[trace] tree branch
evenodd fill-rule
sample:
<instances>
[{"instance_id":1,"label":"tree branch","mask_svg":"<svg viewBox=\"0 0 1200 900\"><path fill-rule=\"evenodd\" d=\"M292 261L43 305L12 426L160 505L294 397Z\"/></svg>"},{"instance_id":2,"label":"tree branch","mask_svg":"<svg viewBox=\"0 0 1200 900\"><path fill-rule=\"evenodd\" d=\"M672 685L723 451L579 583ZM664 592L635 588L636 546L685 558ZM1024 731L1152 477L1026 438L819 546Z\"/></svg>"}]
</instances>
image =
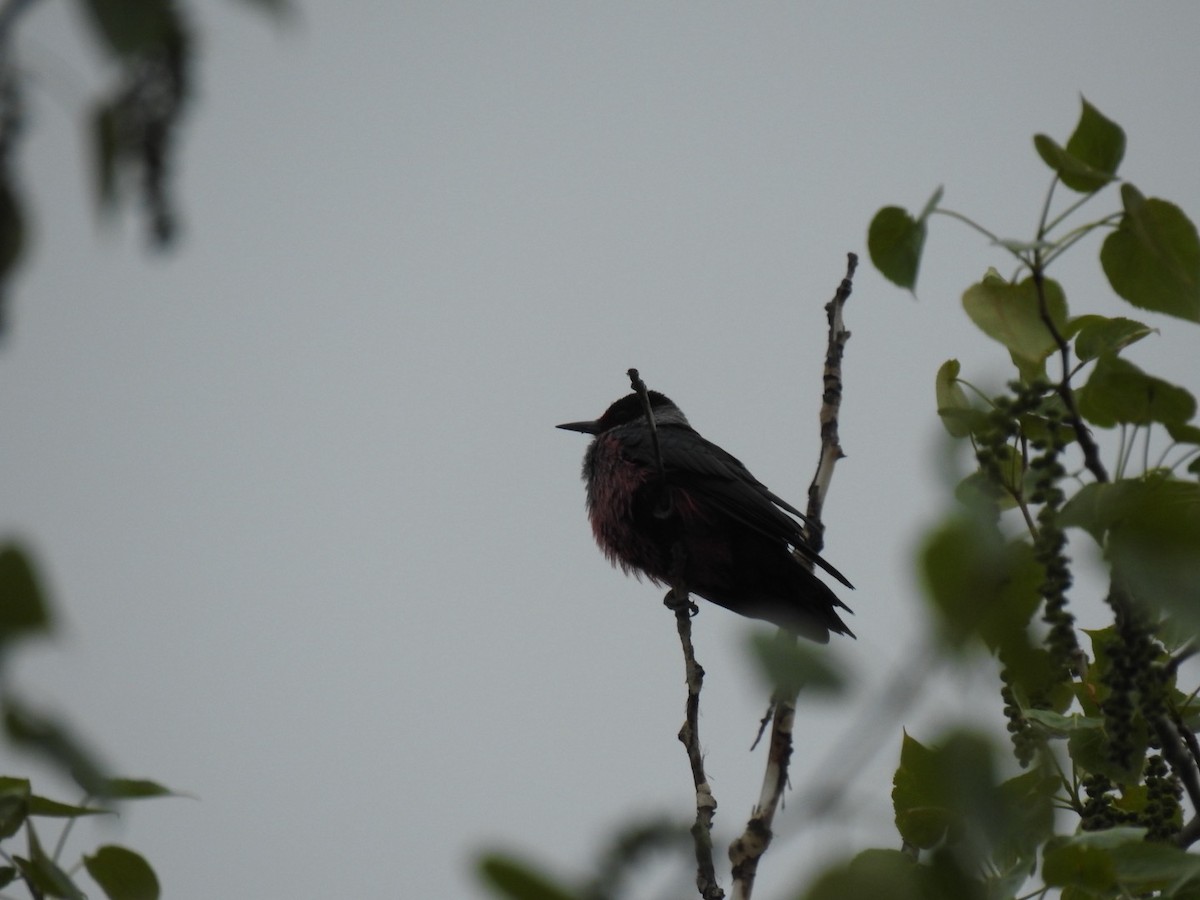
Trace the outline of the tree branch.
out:
<instances>
[{"instance_id":1,"label":"tree branch","mask_svg":"<svg viewBox=\"0 0 1200 900\"><path fill-rule=\"evenodd\" d=\"M788 770L792 753L796 694L777 691L772 699L774 723L759 801L744 831L731 845L729 853L733 868L732 897L736 900L750 900L757 871L758 862L770 844L773 819L788 781ZM819 517L831 482L834 465L843 455L838 433L838 416L842 395L841 368L845 345L850 336L843 323L843 309L850 296L857 260L856 254L850 252L847 259L847 272L826 309L829 330L823 378L823 401L820 413L821 450L817 469L809 488L805 536L810 547L817 552L822 548L824 530Z\"/></svg>"},{"instance_id":2,"label":"tree branch","mask_svg":"<svg viewBox=\"0 0 1200 900\"><path fill-rule=\"evenodd\" d=\"M672 588L664 602L674 611L685 662L687 697L685 708L685 721L678 734L678 739L683 743L688 757L696 793L696 819L690 830L693 840L697 865L696 885L702 900L721 900L726 896L716 879L711 832L717 804L706 776L700 744L698 723L700 694L705 672L696 659L691 636L691 620L697 607L690 601L683 574L685 570L686 560L682 544L677 542L673 549Z\"/></svg>"},{"instance_id":3,"label":"tree branch","mask_svg":"<svg viewBox=\"0 0 1200 900\"><path fill-rule=\"evenodd\" d=\"M685 577L686 557L684 545L678 541L672 546L671 590L664 599L664 604L674 612L684 657L687 689L684 724L677 736L684 745L689 761L696 793L696 820L691 828L697 864L697 887L702 900L723 900L725 893L717 882L712 852L711 830L717 804L705 773L699 738L699 700L705 672L696 659L691 634L691 619L698 609L690 599ZM635 367L627 371L632 388L640 396L650 429L660 486L663 490L663 517L670 515L670 498L665 489L665 472L658 435L647 387Z\"/></svg>"},{"instance_id":4,"label":"tree branch","mask_svg":"<svg viewBox=\"0 0 1200 900\"><path fill-rule=\"evenodd\" d=\"M1035 252L1032 272L1038 299L1040 317L1050 333L1060 353L1062 364L1062 377L1057 386L1057 391L1067 409L1068 418L1084 456L1085 465L1099 482L1109 482L1109 476L1101 460L1098 448L1080 415L1070 383L1070 353L1069 346L1050 316L1044 285L1044 266L1040 250Z\"/></svg>"}]
</instances>

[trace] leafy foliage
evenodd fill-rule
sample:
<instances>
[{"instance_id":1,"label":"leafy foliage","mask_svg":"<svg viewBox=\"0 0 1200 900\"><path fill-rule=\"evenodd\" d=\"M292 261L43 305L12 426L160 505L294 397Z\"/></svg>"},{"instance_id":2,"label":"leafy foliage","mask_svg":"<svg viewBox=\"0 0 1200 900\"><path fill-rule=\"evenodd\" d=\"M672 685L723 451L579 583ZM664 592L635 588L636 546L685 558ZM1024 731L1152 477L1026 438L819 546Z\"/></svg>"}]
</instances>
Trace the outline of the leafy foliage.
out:
<instances>
[{"instance_id":1,"label":"leafy foliage","mask_svg":"<svg viewBox=\"0 0 1200 900\"><path fill-rule=\"evenodd\" d=\"M988 649L1001 663L1001 689L1016 763L1029 769L1013 787L1023 809L1044 811L1022 823L986 792L995 768L980 761L964 767L970 742L954 733L928 749L906 735L893 794L898 828L908 845L944 852L972 833L1025 840L1003 860L985 853L959 863L984 896L1015 897L1033 873L1043 882L1029 897L1057 888L1070 898L1121 896L1200 897L1200 858L1186 851L1200 836L1200 756L1194 695L1176 687L1179 665L1200 630L1200 488L1193 477L1199 435L1194 394L1124 359L1123 353L1156 332L1133 318L1070 314L1065 289L1046 274L1054 261L1088 232L1108 229L1100 254L1101 267L1115 293L1137 307L1200 322L1200 246L1193 223L1167 200L1143 197L1128 181L1120 186L1121 210L1083 225L1071 222L1080 200L1052 219L1053 184L1036 233L1027 241L993 241L1017 261L1017 274L1009 280L992 270L963 293L963 308L980 329L1007 349L1016 371L1006 393L972 403L957 359L943 364L935 380L938 411L951 438L971 442L978 466L956 493L963 506L927 538L922 558L929 598L942 640L957 652L974 641ZM1034 147L1060 184L1089 197L1115 182L1125 148L1125 132L1085 100L1079 124L1065 146L1038 134ZM1074 566L1066 554L1068 529L1080 529L1099 545L1108 568L1111 626L1086 633L1092 652L1085 651L1068 604ZM1130 444L1155 438L1166 445L1160 465L1130 472ZM1106 467L1094 430L1121 429L1114 463ZM1049 814L1051 805L1075 813L1075 826L1064 833ZM923 216L946 214L990 235L967 217L939 206ZM885 258L875 264L894 281L894 261ZM899 221L890 207L876 217ZM936 854L923 864L937 868Z\"/></svg>"},{"instance_id":2,"label":"leafy foliage","mask_svg":"<svg viewBox=\"0 0 1200 900\"><path fill-rule=\"evenodd\" d=\"M14 865L0 867L0 887L21 880L32 897L84 898L86 894L77 886L73 868L63 868L58 857L76 820L113 813L118 801L173 795L171 790L149 779L114 778L67 726L28 705L8 689L0 693L6 739L59 769L83 789L86 798L76 805L35 794L28 778L0 774L0 853ZM0 548L0 686L4 686L4 652L9 646L50 631L53 620L37 568L22 545L10 543ZM157 900L160 894L157 877L144 857L129 848L107 845L82 858L83 867L110 900ZM35 819L66 820L54 854L45 852L35 825ZM5 843L22 836L28 852L22 856L5 848Z\"/></svg>"},{"instance_id":3,"label":"leafy foliage","mask_svg":"<svg viewBox=\"0 0 1200 900\"><path fill-rule=\"evenodd\" d=\"M161 250L172 244L179 229L171 185L176 162L176 143L191 94L195 51L184 4L175 0L77 0L98 49L110 59L117 73L110 88L93 103L89 118L97 206L107 215L116 211L122 202L137 200L145 211L149 244ZM22 257L26 243L26 215L16 157L26 118L27 91L38 84L38 73L24 66L11 46L20 15L33 4L12 4L0 27L0 333L3 329L4 292ZM289 0L245 0L280 18L290 11Z\"/></svg>"},{"instance_id":4,"label":"leafy foliage","mask_svg":"<svg viewBox=\"0 0 1200 900\"><path fill-rule=\"evenodd\" d=\"M873 897L928 900L1147 897L1200 900L1200 857L1188 849L1200 839L1200 689L1177 683L1200 632L1200 428L1193 392L1138 367L1123 354L1156 336L1158 330L1133 318L1071 313L1068 287L1048 277L1052 264L1090 232L1107 231L1099 261L1113 291L1132 305L1189 322L1200 321L1200 245L1194 225L1177 206L1120 183L1120 209L1090 222L1073 221L1084 202L1118 182L1126 144L1125 132L1085 99L1079 121L1065 144L1037 134L1034 149L1054 174L1036 231L1025 239L1005 240L944 205L940 187L918 215L894 205L880 209L867 232L871 258L882 275L914 291L930 220L940 215L968 224L1017 263L1010 279L991 268L961 296L966 315L1009 354L1014 378L999 395L988 396L965 380L959 359L943 362L935 377L936 411L951 439L970 444L976 466L954 491L955 506L921 541L917 557L934 638L943 657L968 666L984 652L996 659L1012 758L986 732L956 727L927 739L904 733L891 789L900 849L866 849L828 868L795 895L810 900ZM1095 541L1103 556L1109 623L1083 631L1072 612L1076 565L1068 555L1069 538ZM488 856L480 870L486 885L503 898L613 897L618 893L576 891L507 856ZM755 657L770 683L839 689L843 679L812 652L765 640L755 643ZM1159 463L1133 470L1130 449L1135 440L1164 445ZM1059 184L1080 195L1055 215L1054 192ZM1106 460L1096 436L1116 429L1117 448Z\"/></svg>"}]
</instances>

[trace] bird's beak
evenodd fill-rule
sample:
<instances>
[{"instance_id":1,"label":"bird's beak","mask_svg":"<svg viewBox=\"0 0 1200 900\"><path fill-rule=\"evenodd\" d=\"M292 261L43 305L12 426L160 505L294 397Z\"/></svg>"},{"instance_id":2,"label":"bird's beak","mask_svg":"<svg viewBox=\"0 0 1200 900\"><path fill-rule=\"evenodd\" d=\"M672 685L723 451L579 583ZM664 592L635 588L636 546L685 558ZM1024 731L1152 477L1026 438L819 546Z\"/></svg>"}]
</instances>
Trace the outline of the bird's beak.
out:
<instances>
[{"instance_id":1,"label":"bird's beak","mask_svg":"<svg viewBox=\"0 0 1200 900\"><path fill-rule=\"evenodd\" d=\"M580 421L575 422L560 424L556 426L557 428L590 434L594 435L599 433L598 421Z\"/></svg>"}]
</instances>

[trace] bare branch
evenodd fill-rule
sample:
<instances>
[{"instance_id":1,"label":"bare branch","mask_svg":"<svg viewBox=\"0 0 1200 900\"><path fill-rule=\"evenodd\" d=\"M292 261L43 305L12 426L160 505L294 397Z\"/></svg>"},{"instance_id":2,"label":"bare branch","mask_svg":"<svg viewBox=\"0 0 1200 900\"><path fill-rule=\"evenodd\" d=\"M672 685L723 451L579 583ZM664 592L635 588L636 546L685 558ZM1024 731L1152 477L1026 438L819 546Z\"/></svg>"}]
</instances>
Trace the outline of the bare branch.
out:
<instances>
[{"instance_id":1,"label":"bare branch","mask_svg":"<svg viewBox=\"0 0 1200 900\"><path fill-rule=\"evenodd\" d=\"M788 696L777 690L772 700L774 722L759 801L743 833L731 845L729 853L733 868L732 897L736 900L750 900L756 875L758 862L770 844L773 820L786 786L793 747L792 735L795 713L795 694ZM847 273L826 308L829 331L823 378L823 401L820 413L821 453L817 469L809 489L805 535L811 548L818 552L823 545L823 527L819 518L832 478L834 465L843 455L838 433L838 416L842 395L841 366L845 345L851 334L844 328L843 309L850 296L857 260L856 254L850 253L847 260Z\"/></svg>"},{"instance_id":2,"label":"bare branch","mask_svg":"<svg viewBox=\"0 0 1200 900\"><path fill-rule=\"evenodd\" d=\"M687 561L683 542L676 542L672 548L671 590L664 599L664 604L674 612L684 657L687 689L684 723L678 735L686 750L696 791L696 820L691 828L697 864L696 884L702 900L723 900L725 894L717 881L713 859L711 831L717 804L705 773L699 737L699 701L705 672L696 659L691 634L691 620L698 608L690 599L685 577ZM663 516L670 515L670 498L665 489L665 472L658 435L648 391L636 368L630 368L627 373L633 389L640 396L650 429L660 485L665 490L662 498Z\"/></svg>"},{"instance_id":3,"label":"bare branch","mask_svg":"<svg viewBox=\"0 0 1200 900\"><path fill-rule=\"evenodd\" d=\"M687 687L688 691L685 709L685 721L677 737L683 743L688 757L696 793L696 819L690 830L693 838L697 867L696 885L702 900L722 900L726 895L717 882L713 857L711 832L717 804L705 773L699 737L699 700L705 672L696 659L691 636L691 620L697 609L690 600L684 578L686 560L682 543L676 543L673 549L672 576L672 589L664 602L675 612L677 627L684 655Z\"/></svg>"}]
</instances>

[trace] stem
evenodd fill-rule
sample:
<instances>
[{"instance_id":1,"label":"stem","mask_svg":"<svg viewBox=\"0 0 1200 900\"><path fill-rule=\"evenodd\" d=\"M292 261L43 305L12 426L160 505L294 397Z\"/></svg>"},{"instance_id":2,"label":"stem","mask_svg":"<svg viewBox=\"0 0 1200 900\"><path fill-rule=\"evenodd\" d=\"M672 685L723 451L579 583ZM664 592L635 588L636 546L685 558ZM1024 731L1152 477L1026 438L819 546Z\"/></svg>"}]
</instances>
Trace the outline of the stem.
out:
<instances>
[{"instance_id":1,"label":"stem","mask_svg":"<svg viewBox=\"0 0 1200 900\"><path fill-rule=\"evenodd\" d=\"M658 435L652 407L645 384L636 368L630 368L627 372L632 387L638 394L642 401L643 407L650 429L657 472L660 487L665 487L665 473Z\"/></svg>"},{"instance_id":2,"label":"stem","mask_svg":"<svg viewBox=\"0 0 1200 900\"><path fill-rule=\"evenodd\" d=\"M1052 226L1047 226L1046 221L1048 216L1056 186L1059 182L1059 177L1057 172L1053 177L1048 188L1041 213L1039 217L1037 232L1040 241Z\"/></svg>"},{"instance_id":3,"label":"stem","mask_svg":"<svg viewBox=\"0 0 1200 900\"><path fill-rule=\"evenodd\" d=\"M1109 482L1109 477L1101 459L1098 448L1080 415L1070 383L1070 349L1049 313L1044 281L1044 266L1040 250L1035 250L1032 271L1038 298L1040 316L1060 351L1062 367L1062 378L1056 388L1068 411L1068 417L1084 456L1085 465L1099 482Z\"/></svg>"},{"instance_id":4,"label":"stem","mask_svg":"<svg viewBox=\"0 0 1200 900\"><path fill-rule=\"evenodd\" d=\"M1002 239L987 229L968 217L955 211L938 207L931 214L941 214L960 221L988 238L994 245L1004 246ZM1008 248L1004 247L1025 266L1029 266L1029 262L1019 253Z\"/></svg>"},{"instance_id":5,"label":"stem","mask_svg":"<svg viewBox=\"0 0 1200 900\"><path fill-rule=\"evenodd\" d=\"M1080 226L1065 235L1053 244L1046 254L1043 260L1043 266L1047 267L1064 252L1095 229L1113 224L1119 219L1120 214L1114 214L1095 222Z\"/></svg>"}]
</instances>

